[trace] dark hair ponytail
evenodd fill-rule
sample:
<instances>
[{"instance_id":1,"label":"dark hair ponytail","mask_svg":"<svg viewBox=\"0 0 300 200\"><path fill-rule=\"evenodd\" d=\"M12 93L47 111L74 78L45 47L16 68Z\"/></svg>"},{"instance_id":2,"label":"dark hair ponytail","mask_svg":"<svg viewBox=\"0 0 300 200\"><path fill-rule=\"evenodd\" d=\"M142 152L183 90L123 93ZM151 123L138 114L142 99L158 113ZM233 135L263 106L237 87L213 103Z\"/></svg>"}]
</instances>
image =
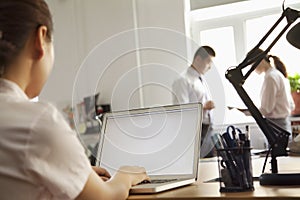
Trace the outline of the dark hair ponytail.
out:
<instances>
[{"instance_id":1,"label":"dark hair ponytail","mask_svg":"<svg viewBox=\"0 0 300 200\"><path fill-rule=\"evenodd\" d=\"M1 0L0 3L0 68L6 67L11 64L14 59L20 52L24 46L30 35L39 27L43 25L47 27L48 31L47 36L50 41L52 38L53 26L52 17L48 7L44 0Z\"/></svg>"},{"instance_id":2,"label":"dark hair ponytail","mask_svg":"<svg viewBox=\"0 0 300 200\"><path fill-rule=\"evenodd\" d=\"M286 67L282 61L281 61L279 57L271 55L268 56L273 59L275 67L276 67L276 69L280 71L284 76L285 77L287 78L288 76L287 72Z\"/></svg>"}]
</instances>

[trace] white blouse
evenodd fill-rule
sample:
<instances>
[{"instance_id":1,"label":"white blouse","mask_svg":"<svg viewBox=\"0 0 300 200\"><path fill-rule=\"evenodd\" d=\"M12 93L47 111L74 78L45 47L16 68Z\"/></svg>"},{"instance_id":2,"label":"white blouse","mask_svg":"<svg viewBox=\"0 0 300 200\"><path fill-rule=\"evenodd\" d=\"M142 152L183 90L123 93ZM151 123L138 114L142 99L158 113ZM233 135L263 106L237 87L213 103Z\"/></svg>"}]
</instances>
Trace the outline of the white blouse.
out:
<instances>
[{"instance_id":1,"label":"white blouse","mask_svg":"<svg viewBox=\"0 0 300 200\"><path fill-rule=\"evenodd\" d=\"M75 133L69 126L62 116L55 107L48 103L36 102L30 102L26 95L15 83L0 78L0 165L0 199L20 199L24 200L47 199L73 199L77 197L82 190L92 169L84 150Z\"/></svg>"},{"instance_id":2,"label":"white blouse","mask_svg":"<svg viewBox=\"0 0 300 200\"><path fill-rule=\"evenodd\" d=\"M263 84L261 91L261 103L260 110L263 115L268 118L272 118L276 119L281 118L285 118L289 116L291 111L292 108L293 110L294 105L289 89L284 76L276 69L272 67L265 72L265 76Z\"/></svg>"}]
</instances>

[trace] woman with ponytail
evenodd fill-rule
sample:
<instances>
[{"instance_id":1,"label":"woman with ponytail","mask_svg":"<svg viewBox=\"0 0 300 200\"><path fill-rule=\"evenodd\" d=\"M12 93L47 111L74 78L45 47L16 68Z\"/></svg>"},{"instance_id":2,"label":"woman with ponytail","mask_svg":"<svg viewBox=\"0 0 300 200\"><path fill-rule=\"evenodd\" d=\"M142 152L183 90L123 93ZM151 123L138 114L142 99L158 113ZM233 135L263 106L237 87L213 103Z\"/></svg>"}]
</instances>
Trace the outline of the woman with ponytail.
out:
<instances>
[{"instance_id":1,"label":"woman with ponytail","mask_svg":"<svg viewBox=\"0 0 300 200\"><path fill-rule=\"evenodd\" d=\"M267 55L258 65L255 70L258 74L265 73L263 84L261 90L261 104L259 110L265 117L273 122L287 131L291 133L291 123L289 119L289 115L294 108L294 103L291 95L289 82L288 81L286 68L282 61L276 56L271 55ZM257 49L247 54L255 57L263 53L262 49ZM274 61L271 64L271 58Z\"/></svg>"}]
</instances>

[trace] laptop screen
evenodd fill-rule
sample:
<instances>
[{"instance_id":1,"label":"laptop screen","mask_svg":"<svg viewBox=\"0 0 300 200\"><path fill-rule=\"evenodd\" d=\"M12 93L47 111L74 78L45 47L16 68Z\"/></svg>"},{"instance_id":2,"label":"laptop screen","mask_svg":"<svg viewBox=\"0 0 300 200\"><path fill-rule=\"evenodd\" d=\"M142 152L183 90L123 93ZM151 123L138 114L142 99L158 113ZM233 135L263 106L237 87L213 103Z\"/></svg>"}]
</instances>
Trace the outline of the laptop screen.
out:
<instances>
[{"instance_id":1,"label":"laptop screen","mask_svg":"<svg viewBox=\"0 0 300 200\"><path fill-rule=\"evenodd\" d=\"M127 165L142 166L146 168L148 175L185 175L194 173L194 162L198 163L199 151L199 142L202 112L200 104L169 106L111 113L107 114L104 118L101 141L99 148L100 166L105 168L113 175L120 166Z\"/></svg>"}]
</instances>

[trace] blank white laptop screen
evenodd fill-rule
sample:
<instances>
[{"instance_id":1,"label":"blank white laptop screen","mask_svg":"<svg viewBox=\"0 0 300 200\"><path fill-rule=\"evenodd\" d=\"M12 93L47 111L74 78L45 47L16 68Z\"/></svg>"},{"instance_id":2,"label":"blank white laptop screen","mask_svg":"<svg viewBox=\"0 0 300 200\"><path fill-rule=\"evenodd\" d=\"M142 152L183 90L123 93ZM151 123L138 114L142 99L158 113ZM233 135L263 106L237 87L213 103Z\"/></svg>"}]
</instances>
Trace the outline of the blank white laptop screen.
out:
<instances>
[{"instance_id":1,"label":"blank white laptop screen","mask_svg":"<svg viewBox=\"0 0 300 200\"><path fill-rule=\"evenodd\" d=\"M199 131L199 123L202 113L197 106L184 108L184 106L179 109L167 109L159 108L147 109L135 112L131 111L111 113L107 116L103 125L102 132L102 143L99 147L100 153L100 166L105 168L113 175L120 166L127 165L142 166L146 168L148 175L182 175L193 174L194 159L195 153L195 147L196 137Z\"/></svg>"}]
</instances>

